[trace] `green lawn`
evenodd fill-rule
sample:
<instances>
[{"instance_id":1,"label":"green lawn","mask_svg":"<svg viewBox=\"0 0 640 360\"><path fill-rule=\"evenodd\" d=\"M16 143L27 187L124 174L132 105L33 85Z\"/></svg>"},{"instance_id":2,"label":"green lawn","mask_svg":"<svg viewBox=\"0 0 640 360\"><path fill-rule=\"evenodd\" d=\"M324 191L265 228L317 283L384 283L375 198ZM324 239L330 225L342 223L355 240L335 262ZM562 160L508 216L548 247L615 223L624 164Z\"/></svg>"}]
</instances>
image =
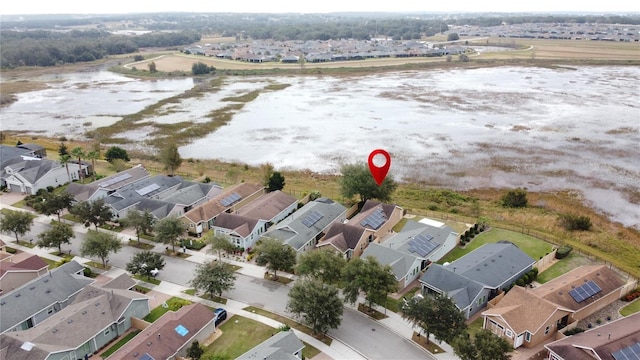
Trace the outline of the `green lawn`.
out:
<instances>
[{"instance_id":1,"label":"green lawn","mask_svg":"<svg viewBox=\"0 0 640 360\"><path fill-rule=\"evenodd\" d=\"M267 339L277 332L278 330L256 321L246 318L240 316L234 315L227 320L220 328L222 335L206 348L205 352L202 357L204 359L214 358L219 359L234 359Z\"/></svg>"},{"instance_id":2,"label":"green lawn","mask_svg":"<svg viewBox=\"0 0 640 360\"><path fill-rule=\"evenodd\" d=\"M588 264L592 263L587 258L576 253L572 252L566 258L559 260L554 264L542 272L538 274L537 281L542 284L547 282L566 273L571 270L579 266Z\"/></svg>"},{"instance_id":3,"label":"green lawn","mask_svg":"<svg viewBox=\"0 0 640 360\"><path fill-rule=\"evenodd\" d=\"M640 312L640 299L637 299L625 306L620 310L620 314L624 316L627 316L635 313Z\"/></svg>"},{"instance_id":4,"label":"green lawn","mask_svg":"<svg viewBox=\"0 0 640 360\"><path fill-rule=\"evenodd\" d=\"M151 312L146 316L145 316L144 320L151 323L154 322L167 312L171 310L172 311L177 311L183 306L190 304L191 302L187 300L176 297L173 297L166 301L167 307L161 305L151 310Z\"/></svg>"},{"instance_id":5,"label":"green lawn","mask_svg":"<svg viewBox=\"0 0 640 360\"><path fill-rule=\"evenodd\" d=\"M482 329L483 323L483 317L478 317L478 318L468 325L468 330L469 334L473 337Z\"/></svg>"},{"instance_id":6,"label":"green lawn","mask_svg":"<svg viewBox=\"0 0 640 360\"><path fill-rule=\"evenodd\" d=\"M133 330L135 331L131 332L125 336L121 339L115 344L103 353L101 355L102 358L106 358L112 354L127 343L129 341L141 331L139 330Z\"/></svg>"},{"instance_id":7,"label":"green lawn","mask_svg":"<svg viewBox=\"0 0 640 360\"><path fill-rule=\"evenodd\" d=\"M331 345L332 341L331 337L325 336L320 337L314 335L312 329L304 325L293 320L277 314L272 313L263 309L254 307L252 306L248 306L242 310L244 310L258 314L275 320L297 330L309 335L314 336L319 340L329 346Z\"/></svg>"},{"instance_id":8,"label":"green lawn","mask_svg":"<svg viewBox=\"0 0 640 360\"><path fill-rule=\"evenodd\" d=\"M446 262L451 262L476 249L485 244L497 242L501 240L508 240L516 245L523 251L536 260L552 251L552 245L536 238L521 233L500 229L494 228L477 236L474 240L467 244L465 248L456 247L448 254L437 263L442 264Z\"/></svg>"}]
</instances>

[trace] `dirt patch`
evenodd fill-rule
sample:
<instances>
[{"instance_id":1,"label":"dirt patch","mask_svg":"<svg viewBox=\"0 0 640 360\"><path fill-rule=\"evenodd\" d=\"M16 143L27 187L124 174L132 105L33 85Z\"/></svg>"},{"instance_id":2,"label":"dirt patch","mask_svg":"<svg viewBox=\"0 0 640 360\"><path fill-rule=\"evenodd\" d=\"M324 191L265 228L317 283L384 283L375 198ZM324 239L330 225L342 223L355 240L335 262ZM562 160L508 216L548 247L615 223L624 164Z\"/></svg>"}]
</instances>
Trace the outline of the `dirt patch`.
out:
<instances>
[{"instance_id":1,"label":"dirt patch","mask_svg":"<svg viewBox=\"0 0 640 360\"><path fill-rule=\"evenodd\" d=\"M201 346L206 347L207 347L213 343L216 339L220 337L223 333L219 328L216 328L215 332L214 332L205 340L201 343Z\"/></svg>"}]
</instances>

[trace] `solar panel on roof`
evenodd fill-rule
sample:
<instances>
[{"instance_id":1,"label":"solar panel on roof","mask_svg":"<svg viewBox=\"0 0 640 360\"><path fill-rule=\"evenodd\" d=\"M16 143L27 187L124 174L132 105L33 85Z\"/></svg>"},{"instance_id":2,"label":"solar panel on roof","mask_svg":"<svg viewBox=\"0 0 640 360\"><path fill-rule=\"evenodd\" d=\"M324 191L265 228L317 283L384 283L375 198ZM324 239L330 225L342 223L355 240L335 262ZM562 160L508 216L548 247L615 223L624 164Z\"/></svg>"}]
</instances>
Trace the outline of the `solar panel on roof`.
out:
<instances>
[{"instance_id":1,"label":"solar panel on roof","mask_svg":"<svg viewBox=\"0 0 640 360\"><path fill-rule=\"evenodd\" d=\"M118 175L110 179L101 182L101 186L106 187L113 185L120 182L128 179L132 177L132 175L128 173Z\"/></svg>"},{"instance_id":2,"label":"solar panel on roof","mask_svg":"<svg viewBox=\"0 0 640 360\"><path fill-rule=\"evenodd\" d=\"M381 208L376 208L376 210L359 223L361 224L360 225L364 227L368 226L375 230L377 230L380 226L386 222L386 219L384 214Z\"/></svg>"},{"instance_id":3,"label":"solar panel on roof","mask_svg":"<svg viewBox=\"0 0 640 360\"><path fill-rule=\"evenodd\" d=\"M160 189L160 186L155 183L153 183L143 188L136 190L137 193L142 196L148 195L150 193L158 189Z\"/></svg>"},{"instance_id":4,"label":"solar panel on roof","mask_svg":"<svg viewBox=\"0 0 640 360\"><path fill-rule=\"evenodd\" d=\"M142 355L139 360L155 360L152 356L147 353L146 353Z\"/></svg>"},{"instance_id":5,"label":"solar panel on roof","mask_svg":"<svg viewBox=\"0 0 640 360\"><path fill-rule=\"evenodd\" d=\"M430 235L420 234L408 242L409 246L409 251L417 253L421 256L425 257L440 245L430 240L434 237Z\"/></svg>"},{"instance_id":6,"label":"solar panel on roof","mask_svg":"<svg viewBox=\"0 0 640 360\"><path fill-rule=\"evenodd\" d=\"M589 281L579 287L569 291L570 296L577 302L579 303L591 297L600 292L601 292L601 288L593 281L589 280Z\"/></svg>"},{"instance_id":7,"label":"solar panel on roof","mask_svg":"<svg viewBox=\"0 0 640 360\"><path fill-rule=\"evenodd\" d=\"M640 360L640 342L639 342L632 345L614 352L611 354L615 360Z\"/></svg>"},{"instance_id":8,"label":"solar panel on roof","mask_svg":"<svg viewBox=\"0 0 640 360\"><path fill-rule=\"evenodd\" d=\"M315 225L318 221L324 217L323 215L318 212L314 210L311 210L305 217L301 222L306 226L310 228L311 226Z\"/></svg>"},{"instance_id":9,"label":"solar panel on roof","mask_svg":"<svg viewBox=\"0 0 640 360\"><path fill-rule=\"evenodd\" d=\"M229 206L234 203L242 199L242 196L237 193L234 192L221 200L220 202L224 207Z\"/></svg>"}]
</instances>

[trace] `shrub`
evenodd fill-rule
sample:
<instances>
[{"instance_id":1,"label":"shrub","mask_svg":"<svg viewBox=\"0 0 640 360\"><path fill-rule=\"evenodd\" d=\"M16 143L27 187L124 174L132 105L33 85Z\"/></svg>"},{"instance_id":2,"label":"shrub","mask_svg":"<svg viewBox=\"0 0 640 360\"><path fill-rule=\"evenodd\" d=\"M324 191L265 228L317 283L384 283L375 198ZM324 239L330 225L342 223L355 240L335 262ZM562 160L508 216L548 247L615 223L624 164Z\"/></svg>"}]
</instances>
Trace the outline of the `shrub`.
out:
<instances>
[{"instance_id":1,"label":"shrub","mask_svg":"<svg viewBox=\"0 0 640 360\"><path fill-rule=\"evenodd\" d=\"M526 207L528 202L527 198L527 194L526 189L518 188L513 190L509 190L502 198L502 206L506 207L517 208Z\"/></svg>"},{"instance_id":2,"label":"shrub","mask_svg":"<svg viewBox=\"0 0 640 360\"><path fill-rule=\"evenodd\" d=\"M571 251L572 251L572 247L567 245L560 247L556 252L556 259L562 259L568 256Z\"/></svg>"},{"instance_id":3,"label":"shrub","mask_svg":"<svg viewBox=\"0 0 640 360\"><path fill-rule=\"evenodd\" d=\"M577 334L586 331L582 328L578 327L564 331L564 335L569 336Z\"/></svg>"},{"instance_id":4,"label":"shrub","mask_svg":"<svg viewBox=\"0 0 640 360\"><path fill-rule=\"evenodd\" d=\"M85 277L91 277L89 278L93 277L93 273L91 269L88 267L84 267L84 268L83 272Z\"/></svg>"},{"instance_id":5,"label":"shrub","mask_svg":"<svg viewBox=\"0 0 640 360\"><path fill-rule=\"evenodd\" d=\"M516 285L523 287L525 285L525 281L521 278L516 281Z\"/></svg>"},{"instance_id":6,"label":"shrub","mask_svg":"<svg viewBox=\"0 0 640 360\"><path fill-rule=\"evenodd\" d=\"M592 224L590 218L586 216L580 216L572 214L560 214L559 219L561 226L570 231L577 230L584 231L588 231L592 228Z\"/></svg>"}]
</instances>

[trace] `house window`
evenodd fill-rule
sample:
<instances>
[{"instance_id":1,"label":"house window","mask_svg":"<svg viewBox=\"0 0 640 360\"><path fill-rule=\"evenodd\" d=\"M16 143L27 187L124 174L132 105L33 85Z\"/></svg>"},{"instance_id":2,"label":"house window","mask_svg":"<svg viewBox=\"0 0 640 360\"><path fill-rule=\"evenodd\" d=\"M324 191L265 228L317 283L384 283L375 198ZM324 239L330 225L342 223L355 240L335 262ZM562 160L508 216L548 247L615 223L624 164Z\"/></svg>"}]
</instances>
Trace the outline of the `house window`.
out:
<instances>
[{"instance_id":1,"label":"house window","mask_svg":"<svg viewBox=\"0 0 640 360\"><path fill-rule=\"evenodd\" d=\"M543 334L547 335L548 334L550 330L550 326L547 326L545 329L545 333Z\"/></svg>"},{"instance_id":2,"label":"house window","mask_svg":"<svg viewBox=\"0 0 640 360\"><path fill-rule=\"evenodd\" d=\"M531 340L531 333L529 332L525 332L525 341L530 342Z\"/></svg>"},{"instance_id":3,"label":"house window","mask_svg":"<svg viewBox=\"0 0 640 360\"><path fill-rule=\"evenodd\" d=\"M109 327L105 329L104 332L104 336L105 336L109 335L110 331L110 328Z\"/></svg>"},{"instance_id":4,"label":"house window","mask_svg":"<svg viewBox=\"0 0 640 360\"><path fill-rule=\"evenodd\" d=\"M511 330L507 329L505 331L505 335L510 338L514 337L513 336L513 334Z\"/></svg>"},{"instance_id":5,"label":"house window","mask_svg":"<svg viewBox=\"0 0 640 360\"><path fill-rule=\"evenodd\" d=\"M54 312L54 308L53 307L50 307L49 309L48 307L47 314L52 314Z\"/></svg>"}]
</instances>

